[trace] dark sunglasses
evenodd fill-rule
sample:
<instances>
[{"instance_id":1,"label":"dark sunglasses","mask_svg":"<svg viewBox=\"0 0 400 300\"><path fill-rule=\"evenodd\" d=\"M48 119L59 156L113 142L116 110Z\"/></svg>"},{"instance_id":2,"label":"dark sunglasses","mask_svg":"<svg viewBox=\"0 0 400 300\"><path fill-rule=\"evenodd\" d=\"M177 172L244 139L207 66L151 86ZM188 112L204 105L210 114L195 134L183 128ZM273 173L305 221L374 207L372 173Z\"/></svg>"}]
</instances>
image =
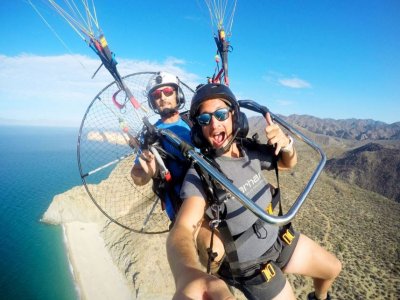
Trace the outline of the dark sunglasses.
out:
<instances>
[{"instance_id":1,"label":"dark sunglasses","mask_svg":"<svg viewBox=\"0 0 400 300\"><path fill-rule=\"evenodd\" d=\"M205 113L199 114L196 118L197 122L202 126L205 126L210 124L213 115L218 121L224 121L229 117L229 113L233 110L231 108L227 107L224 108L221 108L211 113Z\"/></svg>"},{"instance_id":2,"label":"dark sunglasses","mask_svg":"<svg viewBox=\"0 0 400 300\"><path fill-rule=\"evenodd\" d=\"M174 91L174 88L170 87L164 87L166 88L156 90L150 94L150 95L153 100L161 98L161 93L163 93L167 97L172 95Z\"/></svg>"}]
</instances>

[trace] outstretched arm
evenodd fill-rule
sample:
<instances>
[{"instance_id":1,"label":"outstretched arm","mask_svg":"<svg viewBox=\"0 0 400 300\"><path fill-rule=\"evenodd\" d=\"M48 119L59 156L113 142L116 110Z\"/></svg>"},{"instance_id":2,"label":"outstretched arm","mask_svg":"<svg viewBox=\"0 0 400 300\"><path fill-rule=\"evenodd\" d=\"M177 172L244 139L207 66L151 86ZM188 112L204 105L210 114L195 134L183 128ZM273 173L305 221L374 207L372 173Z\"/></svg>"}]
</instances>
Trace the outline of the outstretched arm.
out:
<instances>
[{"instance_id":1,"label":"outstretched arm","mask_svg":"<svg viewBox=\"0 0 400 300\"><path fill-rule=\"evenodd\" d=\"M293 141L290 140L289 136L285 134L279 126L273 122L271 117L268 112L265 116L267 123L265 130L267 139L269 144L276 145L275 155L281 154L281 158L278 162L279 169L289 169L294 167L297 163L297 154L295 149L293 145Z\"/></svg>"},{"instance_id":2,"label":"outstretched arm","mask_svg":"<svg viewBox=\"0 0 400 300\"><path fill-rule=\"evenodd\" d=\"M206 273L200 263L195 245L195 241L202 222L205 209L205 200L200 197L193 197L185 199L180 209L175 223L169 234L167 241L167 254L169 263L175 280L176 288L176 293L173 299L234 299L232 295L224 282L216 277Z\"/></svg>"},{"instance_id":3,"label":"outstretched arm","mask_svg":"<svg viewBox=\"0 0 400 300\"><path fill-rule=\"evenodd\" d=\"M157 170L157 166L156 161L154 156L150 151L146 150L145 149L139 157L138 162L136 162L132 168L131 172L131 176L133 180L136 185L144 185L148 183L152 177L156 174Z\"/></svg>"}]
</instances>

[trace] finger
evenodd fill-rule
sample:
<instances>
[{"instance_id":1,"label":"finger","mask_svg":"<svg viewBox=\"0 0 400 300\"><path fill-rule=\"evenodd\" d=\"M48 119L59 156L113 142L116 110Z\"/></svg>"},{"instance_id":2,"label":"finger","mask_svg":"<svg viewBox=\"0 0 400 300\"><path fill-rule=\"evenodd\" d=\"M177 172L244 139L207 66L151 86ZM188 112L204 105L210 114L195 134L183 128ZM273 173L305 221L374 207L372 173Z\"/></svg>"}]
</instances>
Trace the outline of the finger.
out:
<instances>
[{"instance_id":1,"label":"finger","mask_svg":"<svg viewBox=\"0 0 400 300\"><path fill-rule=\"evenodd\" d=\"M265 127L265 132L268 134L272 132L274 130L273 126L269 125L267 125L266 129Z\"/></svg>"},{"instance_id":2,"label":"finger","mask_svg":"<svg viewBox=\"0 0 400 300\"><path fill-rule=\"evenodd\" d=\"M147 151L148 152L143 152L140 156L140 158L149 163L150 162L153 160L154 156L152 153Z\"/></svg>"},{"instance_id":3,"label":"finger","mask_svg":"<svg viewBox=\"0 0 400 300\"><path fill-rule=\"evenodd\" d=\"M142 154L147 156L148 155L152 153L147 149L146 149L142 151Z\"/></svg>"},{"instance_id":4,"label":"finger","mask_svg":"<svg viewBox=\"0 0 400 300\"><path fill-rule=\"evenodd\" d=\"M279 144L275 144L276 148L275 146L275 155L278 155L281 149L281 146Z\"/></svg>"},{"instance_id":5,"label":"finger","mask_svg":"<svg viewBox=\"0 0 400 300\"><path fill-rule=\"evenodd\" d=\"M280 130L280 128L277 124L273 123L271 125L267 125L265 129L266 132L269 133ZM275 133L275 135L277 134L279 133Z\"/></svg>"},{"instance_id":6,"label":"finger","mask_svg":"<svg viewBox=\"0 0 400 300\"><path fill-rule=\"evenodd\" d=\"M274 136L270 138L269 137L269 141L272 143L270 144L277 144L279 141L278 137Z\"/></svg>"},{"instance_id":7,"label":"finger","mask_svg":"<svg viewBox=\"0 0 400 300\"><path fill-rule=\"evenodd\" d=\"M218 283L217 285L213 285L208 291L206 294L207 298L204 299L216 299L233 300L235 299L232 294L229 290L225 283Z\"/></svg>"},{"instance_id":8,"label":"finger","mask_svg":"<svg viewBox=\"0 0 400 300\"><path fill-rule=\"evenodd\" d=\"M268 126L274 124L272 120L271 116L269 112L267 112L265 117L266 117L267 124Z\"/></svg>"},{"instance_id":9,"label":"finger","mask_svg":"<svg viewBox=\"0 0 400 300\"><path fill-rule=\"evenodd\" d=\"M148 171L148 162L145 160L147 159L140 156L139 159L139 163L142 169L146 172Z\"/></svg>"}]
</instances>

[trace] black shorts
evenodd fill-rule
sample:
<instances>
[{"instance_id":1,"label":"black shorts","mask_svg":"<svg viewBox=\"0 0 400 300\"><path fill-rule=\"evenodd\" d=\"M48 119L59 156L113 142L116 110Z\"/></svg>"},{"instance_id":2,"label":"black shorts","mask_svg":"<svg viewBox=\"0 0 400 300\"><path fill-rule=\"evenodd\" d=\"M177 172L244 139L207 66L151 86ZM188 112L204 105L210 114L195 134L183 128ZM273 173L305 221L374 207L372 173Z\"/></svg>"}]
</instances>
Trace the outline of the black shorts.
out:
<instances>
[{"instance_id":1,"label":"black shorts","mask_svg":"<svg viewBox=\"0 0 400 300\"><path fill-rule=\"evenodd\" d=\"M236 277L227 276L226 269L221 267L221 278L228 284L237 288L242 291L247 298L252 300L265 299L271 299L279 294L286 284L286 278L282 270L288 263L296 247L300 233L293 230L291 231L294 237L289 246L281 237L281 232L276 241L270 249L268 249L264 255L266 263L264 264L260 264L252 276L242 277L234 276ZM273 276L267 281L260 271L269 263L269 268L271 269Z\"/></svg>"}]
</instances>

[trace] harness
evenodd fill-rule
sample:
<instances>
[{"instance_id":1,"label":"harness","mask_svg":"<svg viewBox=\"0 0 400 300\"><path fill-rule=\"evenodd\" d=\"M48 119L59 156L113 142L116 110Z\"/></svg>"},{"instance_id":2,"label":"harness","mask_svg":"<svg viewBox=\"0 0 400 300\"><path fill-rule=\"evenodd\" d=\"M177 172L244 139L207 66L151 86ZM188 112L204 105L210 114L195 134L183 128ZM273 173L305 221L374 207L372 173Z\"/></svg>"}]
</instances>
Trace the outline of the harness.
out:
<instances>
[{"instance_id":1,"label":"harness","mask_svg":"<svg viewBox=\"0 0 400 300\"><path fill-rule=\"evenodd\" d=\"M161 170L157 177L153 178L152 190L161 200L162 209L166 211L171 221L173 222L182 203L177 187L181 185L185 175L190 166L190 162L183 158L178 157L164 150L160 142L164 138L156 134L153 126L148 124L146 125L147 129L144 134L144 143L143 141L144 148L154 147L159 152L164 166ZM183 172L181 172L180 176L176 176L176 174L171 174L165 166L170 161L176 161L183 168ZM187 111L180 113L181 119L191 128L192 125L189 119Z\"/></svg>"},{"instance_id":2,"label":"harness","mask_svg":"<svg viewBox=\"0 0 400 300\"><path fill-rule=\"evenodd\" d=\"M211 269L211 264L217 256L217 252L213 252L213 244L215 232L217 228L221 234L225 239L224 244L226 256L223 265L229 269L224 271L225 274L218 273L223 277L227 277L236 281L241 282L248 277L243 277L242 269L249 269L249 274L252 273L251 277L262 275L265 281L267 281L274 276L274 270L272 266L268 261L266 264L266 257L262 256L254 260L243 263L239 263L236 248L245 243L248 237L256 232L258 226L262 226L262 222L259 218L250 228L236 236L231 235L225 221L227 212L224 203L231 197L229 193L207 173L202 170L198 165L193 164L200 178L208 199L208 203L213 216L209 224L211 231L210 247L207 249L208 255L207 272L210 273ZM278 164L278 158L274 155L273 165L277 181L277 187L275 188L271 185L269 185L272 195L272 201L266 209L271 215L275 206L279 204L279 210L278 215L282 216L283 212L280 194L280 190ZM247 149L261 152L270 151L273 146L259 143L257 134L250 138L238 139L239 144ZM280 229L279 235L284 242L290 245L294 238L294 234L291 228L291 222ZM210 157L206 160L222 174L221 170L216 161ZM252 267L259 269L255 271Z\"/></svg>"}]
</instances>

